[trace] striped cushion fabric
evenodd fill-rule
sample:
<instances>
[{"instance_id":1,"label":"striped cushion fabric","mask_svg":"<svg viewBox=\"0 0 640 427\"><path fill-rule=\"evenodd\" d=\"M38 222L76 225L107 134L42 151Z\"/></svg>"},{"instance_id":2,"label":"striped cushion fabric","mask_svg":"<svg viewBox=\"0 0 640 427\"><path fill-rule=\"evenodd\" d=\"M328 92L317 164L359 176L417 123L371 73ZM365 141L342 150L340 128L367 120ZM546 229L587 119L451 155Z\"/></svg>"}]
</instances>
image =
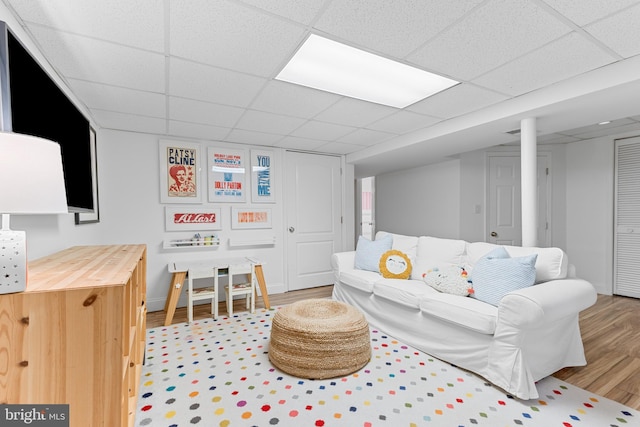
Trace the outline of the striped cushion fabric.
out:
<instances>
[{"instance_id":1,"label":"striped cushion fabric","mask_svg":"<svg viewBox=\"0 0 640 427\"><path fill-rule=\"evenodd\" d=\"M502 298L508 293L512 291L528 287L535 283L536 274L535 265L537 258L537 254L528 255L523 257L511 258L504 247L498 247L480 259L472 269L473 296L479 300L497 306Z\"/></svg>"}]
</instances>

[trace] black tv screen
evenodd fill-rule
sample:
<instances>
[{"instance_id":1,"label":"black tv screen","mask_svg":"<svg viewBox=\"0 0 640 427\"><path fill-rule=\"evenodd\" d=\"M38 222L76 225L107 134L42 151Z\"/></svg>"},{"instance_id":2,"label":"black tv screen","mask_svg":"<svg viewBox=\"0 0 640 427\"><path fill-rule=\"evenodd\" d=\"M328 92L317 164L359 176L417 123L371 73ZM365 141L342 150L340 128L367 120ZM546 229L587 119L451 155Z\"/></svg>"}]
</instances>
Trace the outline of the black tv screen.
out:
<instances>
[{"instance_id":1,"label":"black tv screen","mask_svg":"<svg viewBox=\"0 0 640 427\"><path fill-rule=\"evenodd\" d=\"M70 212L91 212L94 208L92 166L90 138L90 123L6 26L5 24L3 34L6 35L7 56L5 65L8 69L8 85L10 112L4 111L5 122L8 118L11 123L4 123L4 129L19 133L32 135L58 142L61 148L68 205ZM3 95L3 102L7 104L7 97Z\"/></svg>"}]
</instances>

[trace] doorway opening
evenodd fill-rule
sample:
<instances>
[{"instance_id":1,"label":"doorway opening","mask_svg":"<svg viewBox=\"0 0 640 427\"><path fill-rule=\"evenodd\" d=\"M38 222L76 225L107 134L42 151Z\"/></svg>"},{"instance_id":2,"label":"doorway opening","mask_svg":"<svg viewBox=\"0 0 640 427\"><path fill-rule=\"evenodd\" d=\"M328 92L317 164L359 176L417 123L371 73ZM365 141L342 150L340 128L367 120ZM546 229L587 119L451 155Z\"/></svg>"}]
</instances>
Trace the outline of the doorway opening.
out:
<instances>
[{"instance_id":1,"label":"doorway opening","mask_svg":"<svg viewBox=\"0 0 640 427\"><path fill-rule=\"evenodd\" d=\"M358 180L359 185L358 198L360 209L358 210L360 218L357 222L359 225L359 234L368 239L373 240L375 233L375 177L368 177Z\"/></svg>"}]
</instances>

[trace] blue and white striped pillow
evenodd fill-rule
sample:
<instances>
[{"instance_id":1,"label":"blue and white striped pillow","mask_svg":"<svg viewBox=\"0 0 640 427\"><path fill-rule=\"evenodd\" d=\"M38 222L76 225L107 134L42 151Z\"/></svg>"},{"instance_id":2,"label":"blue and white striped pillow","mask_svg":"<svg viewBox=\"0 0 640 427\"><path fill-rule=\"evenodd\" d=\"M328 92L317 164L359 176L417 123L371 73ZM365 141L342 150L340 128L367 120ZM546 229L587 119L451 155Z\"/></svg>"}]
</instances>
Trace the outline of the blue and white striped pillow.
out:
<instances>
[{"instance_id":1,"label":"blue and white striped pillow","mask_svg":"<svg viewBox=\"0 0 640 427\"><path fill-rule=\"evenodd\" d=\"M473 296L477 299L493 305L497 306L502 298L508 293L512 291L529 287L535 283L536 275L535 265L537 258L537 254L521 257L511 258L504 247L498 247L480 259L472 269Z\"/></svg>"}]
</instances>

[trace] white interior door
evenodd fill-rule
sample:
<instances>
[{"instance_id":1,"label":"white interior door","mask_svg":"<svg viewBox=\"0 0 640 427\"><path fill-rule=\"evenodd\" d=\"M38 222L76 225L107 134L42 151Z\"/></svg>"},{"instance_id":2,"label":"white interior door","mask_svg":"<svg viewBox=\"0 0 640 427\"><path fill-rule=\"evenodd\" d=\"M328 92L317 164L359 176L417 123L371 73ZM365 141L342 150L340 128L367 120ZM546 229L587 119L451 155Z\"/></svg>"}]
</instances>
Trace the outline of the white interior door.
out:
<instances>
[{"instance_id":1,"label":"white interior door","mask_svg":"<svg viewBox=\"0 0 640 427\"><path fill-rule=\"evenodd\" d=\"M640 298L640 283L638 279L640 275L640 137L616 141L615 170L615 215L614 260L614 294Z\"/></svg>"},{"instance_id":2,"label":"white interior door","mask_svg":"<svg viewBox=\"0 0 640 427\"><path fill-rule=\"evenodd\" d=\"M486 240L496 244L519 246L522 240L521 234L521 210L520 195L521 191L520 158L512 156L493 156L489 156L489 188L487 210L489 235Z\"/></svg>"},{"instance_id":3,"label":"white interior door","mask_svg":"<svg viewBox=\"0 0 640 427\"><path fill-rule=\"evenodd\" d=\"M489 157L488 173L487 228L489 233L486 240L495 244L520 246L522 241L521 180L521 159L519 155L498 153L492 153ZM540 155L537 159L538 226L538 246L550 246L550 200L548 159L546 155Z\"/></svg>"},{"instance_id":4,"label":"white interior door","mask_svg":"<svg viewBox=\"0 0 640 427\"><path fill-rule=\"evenodd\" d=\"M341 225L342 205L341 161L339 157L287 151L286 156L286 173L285 180L287 231L287 278L289 291L331 284L334 280L330 261L332 254L342 247L342 229Z\"/></svg>"}]
</instances>

